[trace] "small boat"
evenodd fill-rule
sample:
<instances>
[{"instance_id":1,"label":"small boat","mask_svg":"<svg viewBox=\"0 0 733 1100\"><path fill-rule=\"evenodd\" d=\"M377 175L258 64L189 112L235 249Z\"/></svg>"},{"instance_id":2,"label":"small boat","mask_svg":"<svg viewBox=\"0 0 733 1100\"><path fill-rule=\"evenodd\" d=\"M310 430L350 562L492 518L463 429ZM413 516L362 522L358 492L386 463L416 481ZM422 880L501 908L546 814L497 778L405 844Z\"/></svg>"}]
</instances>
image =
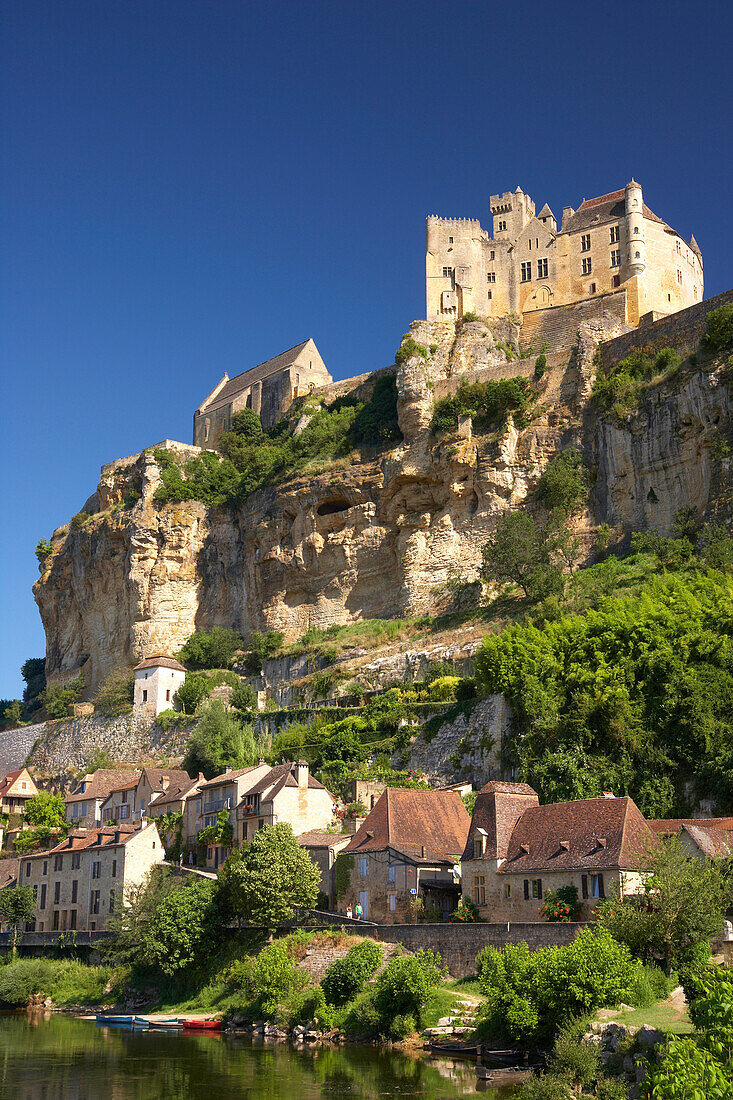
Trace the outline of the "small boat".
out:
<instances>
[{"instance_id":1,"label":"small boat","mask_svg":"<svg viewBox=\"0 0 733 1100\"><path fill-rule=\"evenodd\" d=\"M107 1027L123 1027L134 1028L135 1016L111 1015L102 1015L98 1014L95 1018L96 1025Z\"/></svg>"},{"instance_id":2,"label":"small boat","mask_svg":"<svg viewBox=\"0 0 733 1100\"><path fill-rule=\"evenodd\" d=\"M152 1029L157 1029L180 1030L183 1026L182 1021L177 1018L167 1018L163 1019L149 1019L149 1027Z\"/></svg>"},{"instance_id":3,"label":"small boat","mask_svg":"<svg viewBox=\"0 0 733 1100\"><path fill-rule=\"evenodd\" d=\"M133 1026L135 1030L146 1030L149 1028L150 1024L149 1020L145 1017L135 1016Z\"/></svg>"},{"instance_id":4,"label":"small boat","mask_svg":"<svg viewBox=\"0 0 733 1100\"><path fill-rule=\"evenodd\" d=\"M222 1025L221 1019L214 1019L210 1018L200 1019L192 1018L192 1019L182 1019L182 1026L184 1030L220 1030Z\"/></svg>"}]
</instances>

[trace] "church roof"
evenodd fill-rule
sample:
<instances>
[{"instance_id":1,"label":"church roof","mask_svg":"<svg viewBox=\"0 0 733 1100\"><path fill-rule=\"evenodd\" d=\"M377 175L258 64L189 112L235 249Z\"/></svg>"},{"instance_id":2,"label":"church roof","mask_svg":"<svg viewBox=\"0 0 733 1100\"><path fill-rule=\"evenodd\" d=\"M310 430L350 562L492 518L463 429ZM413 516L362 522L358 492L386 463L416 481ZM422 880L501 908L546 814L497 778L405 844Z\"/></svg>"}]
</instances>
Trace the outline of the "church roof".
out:
<instances>
[{"instance_id":1,"label":"church roof","mask_svg":"<svg viewBox=\"0 0 733 1100\"><path fill-rule=\"evenodd\" d=\"M210 405L206 406L207 410L212 410L228 404L243 390L260 381L292 366L311 340L309 339L246 371L228 380L223 387L215 396Z\"/></svg>"}]
</instances>

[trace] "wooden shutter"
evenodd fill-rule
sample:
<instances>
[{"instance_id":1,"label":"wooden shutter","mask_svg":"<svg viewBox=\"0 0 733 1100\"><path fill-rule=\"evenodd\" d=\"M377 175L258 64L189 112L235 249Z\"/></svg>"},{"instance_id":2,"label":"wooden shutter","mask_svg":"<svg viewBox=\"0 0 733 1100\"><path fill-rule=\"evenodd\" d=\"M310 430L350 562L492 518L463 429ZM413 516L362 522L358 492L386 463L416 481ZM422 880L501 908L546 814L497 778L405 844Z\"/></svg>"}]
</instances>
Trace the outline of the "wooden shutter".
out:
<instances>
[{"instance_id":1,"label":"wooden shutter","mask_svg":"<svg viewBox=\"0 0 733 1100\"><path fill-rule=\"evenodd\" d=\"M542 900L543 897L542 880L540 879L537 880L538 886L538 900Z\"/></svg>"},{"instance_id":2,"label":"wooden shutter","mask_svg":"<svg viewBox=\"0 0 733 1100\"><path fill-rule=\"evenodd\" d=\"M605 898L604 877L601 872L598 876L598 894L599 898Z\"/></svg>"},{"instance_id":3,"label":"wooden shutter","mask_svg":"<svg viewBox=\"0 0 733 1100\"><path fill-rule=\"evenodd\" d=\"M582 883L582 896L585 900L588 896L588 879L587 875L581 875Z\"/></svg>"},{"instance_id":4,"label":"wooden shutter","mask_svg":"<svg viewBox=\"0 0 733 1100\"><path fill-rule=\"evenodd\" d=\"M527 901L530 897L530 885L529 880L524 880L524 897Z\"/></svg>"}]
</instances>

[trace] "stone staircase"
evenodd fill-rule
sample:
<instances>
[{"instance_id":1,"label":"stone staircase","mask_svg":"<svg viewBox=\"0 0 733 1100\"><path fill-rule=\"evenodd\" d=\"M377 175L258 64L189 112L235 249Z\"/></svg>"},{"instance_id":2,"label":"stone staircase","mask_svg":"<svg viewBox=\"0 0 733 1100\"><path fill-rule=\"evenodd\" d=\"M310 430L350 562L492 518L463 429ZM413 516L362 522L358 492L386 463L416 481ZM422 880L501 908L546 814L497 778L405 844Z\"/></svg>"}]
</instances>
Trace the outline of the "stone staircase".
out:
<instances>
[{"instance_id":1,"label":"stone staircase","mask_svg":"<svg viewBox=\"0 0 733 1100\"><path fill-rule=\"evenodd\" d=\"M424 1036L430 1039L435 1039L453 1037L459 1039L464 1038L471 1034L477 1025L476 1017L478 1005L470 1001L460 1000L456 1002L455 1008L461 1012L441 1018L434 1027L428 1028L423 1032Z\"/></svg>"}]
</instances>

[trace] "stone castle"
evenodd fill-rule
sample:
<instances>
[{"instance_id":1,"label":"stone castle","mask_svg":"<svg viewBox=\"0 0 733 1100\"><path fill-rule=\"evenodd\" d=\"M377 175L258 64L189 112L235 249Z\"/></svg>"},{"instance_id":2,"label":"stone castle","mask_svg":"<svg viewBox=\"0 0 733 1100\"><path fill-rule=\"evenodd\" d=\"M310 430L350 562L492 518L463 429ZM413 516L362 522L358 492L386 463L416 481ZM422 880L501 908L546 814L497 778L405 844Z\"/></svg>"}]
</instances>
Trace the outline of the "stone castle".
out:
<instances>
[{"instance_id":1,"label":"stone castle","mask_svg":"<svg viewBox=\"0 0 733 1100\"><path fill-rule=\"evenodd\" d=\"M532 312L613 295L624 298L613 311L634 327L689 307L703 298L703 258L693 235L689 243L645 205L641 185L632 179L624 189L582 202L578 210L565 206L560 227L547 203L536 215L534 201L517 186L516 192L490 196L493 236L476 220L427 217L426 285L427 321L456 320L470 313L489 319L515 314L521 319Z\"/></svg>"}]
</instances>

